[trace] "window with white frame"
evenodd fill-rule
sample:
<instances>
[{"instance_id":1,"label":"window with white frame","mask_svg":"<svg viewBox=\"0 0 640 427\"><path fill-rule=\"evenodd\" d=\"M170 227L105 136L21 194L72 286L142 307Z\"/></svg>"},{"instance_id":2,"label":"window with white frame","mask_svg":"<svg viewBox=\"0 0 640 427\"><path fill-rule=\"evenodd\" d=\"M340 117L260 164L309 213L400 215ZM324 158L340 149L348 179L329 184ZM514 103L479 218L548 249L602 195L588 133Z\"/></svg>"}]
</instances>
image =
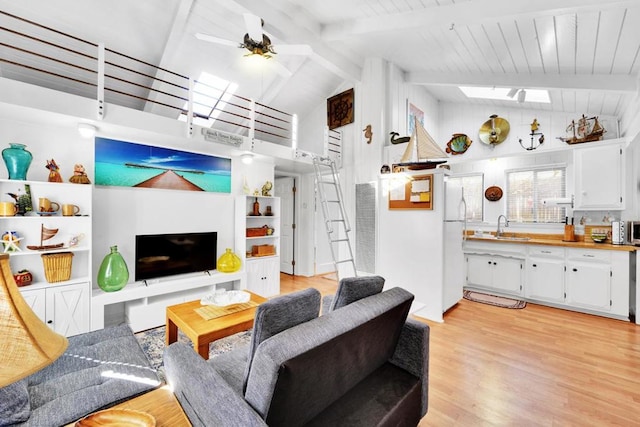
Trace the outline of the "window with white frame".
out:
<instances>
[{"instance_id":1,"label":"window with white frame","mask_svg":"<svg viewBox=\"0 0 640 427\"><path fill-rule=\"evenodd\" d=\"M544 205L542 200L553 198L564 198L566 194L566 165L558 165L506 171L507 189L506 193L507 217L509 221L533 223L561 223L565 221L566 207Z\"/></svg>"},{"instance_id":2,"label":"window with white frame","mask_svg":"<svg viewBox=\"0 0 640 427\"><path fill-rule=\"evenodd\" d=\"M448 180L455 183L463 189L464 198L466 203L466 220L480 222L483 220L483 173L471 174L449 176Z\"/></svg>"}]
</instances>

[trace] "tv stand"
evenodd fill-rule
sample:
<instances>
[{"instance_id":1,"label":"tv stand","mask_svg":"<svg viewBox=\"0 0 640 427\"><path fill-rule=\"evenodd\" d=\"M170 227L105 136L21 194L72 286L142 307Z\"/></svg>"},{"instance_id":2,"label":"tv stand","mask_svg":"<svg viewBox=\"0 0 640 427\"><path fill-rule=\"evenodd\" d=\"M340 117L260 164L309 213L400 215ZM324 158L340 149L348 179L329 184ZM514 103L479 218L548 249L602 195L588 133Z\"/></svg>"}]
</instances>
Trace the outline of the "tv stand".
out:
<instances>
[{"instance_id":1,"label":"tv stand","mask_svg":"<svg viewBox=\"0 0 640 427\"><path fill-rule=\"evenodd\" d=\"M91 301L91 330L103 329L105 325L105 307L114 304L125 304L129 324L134 331L138 331L164 325L166 316L165 312L166 306L197 298L215 290L218 285L230 283L231 289L246 289L246 272L242 270L234 273L225 273L207 271L207 274L161 280L159 283L147 284L146 281L131 283L121 290L114 292L105 292L100 289L93 289Z\"/></svg>"}]
</instances>

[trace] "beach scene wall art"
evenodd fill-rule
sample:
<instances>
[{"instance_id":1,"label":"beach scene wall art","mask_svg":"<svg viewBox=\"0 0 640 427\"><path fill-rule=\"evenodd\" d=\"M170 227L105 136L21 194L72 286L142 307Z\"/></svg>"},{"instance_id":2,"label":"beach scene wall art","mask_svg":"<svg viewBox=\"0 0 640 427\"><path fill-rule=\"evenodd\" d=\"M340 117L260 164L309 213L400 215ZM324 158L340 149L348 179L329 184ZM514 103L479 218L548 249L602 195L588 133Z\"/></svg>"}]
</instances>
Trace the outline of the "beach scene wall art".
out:
<instances>
[{"instance_id":1,"label":"beach scene wall art","mask_svg":"<svg viewBox=\"0 0 640 427\"><path fill-rule=\"evenodd\" d=\"M227 193L231 193L231 159L201 154L110 139L96 137L95 142L95 185L150 188Z\"/></svg>"}]
</instances>

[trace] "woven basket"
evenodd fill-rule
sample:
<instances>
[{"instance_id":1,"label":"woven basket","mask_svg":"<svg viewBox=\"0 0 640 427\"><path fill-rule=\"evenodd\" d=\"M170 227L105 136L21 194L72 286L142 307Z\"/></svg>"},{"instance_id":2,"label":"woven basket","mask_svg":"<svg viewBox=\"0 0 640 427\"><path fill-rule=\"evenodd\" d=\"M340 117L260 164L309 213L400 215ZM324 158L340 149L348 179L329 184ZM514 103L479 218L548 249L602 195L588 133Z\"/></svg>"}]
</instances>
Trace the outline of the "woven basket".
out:
<instances>
[{"instance_id":1,"label":"woven basket","mask_svg":"<svg viewBox=\"0 0 640 427\"><path fill-rule=\"evenodd\" d=\"M46 281L52 283L69 280L71 276L71 272L73 253L69 252L61 252L63 253L47 254L41 255L43 262Z\"/></svg>"}]
</instances>

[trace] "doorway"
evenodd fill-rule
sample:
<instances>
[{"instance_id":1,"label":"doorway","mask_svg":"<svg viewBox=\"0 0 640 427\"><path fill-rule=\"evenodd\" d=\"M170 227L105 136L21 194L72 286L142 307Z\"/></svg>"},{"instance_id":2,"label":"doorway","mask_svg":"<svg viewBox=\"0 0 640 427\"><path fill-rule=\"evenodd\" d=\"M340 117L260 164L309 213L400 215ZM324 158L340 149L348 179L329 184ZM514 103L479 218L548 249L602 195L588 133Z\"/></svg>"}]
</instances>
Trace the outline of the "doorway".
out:
<instances>
[{"instance_id":1,"label":"doorway","mask_svg":"<svg viewBox=\"0 0 640 427\"><path fill-rule=\"evenodd\" d=\"M275 185L274 192L280 199L281 206L280 211L280 271L284 273L294 275L295 273L295 234L296 178L292 177L279 177L275 179Z\"/></svg>"}]
</instances>

